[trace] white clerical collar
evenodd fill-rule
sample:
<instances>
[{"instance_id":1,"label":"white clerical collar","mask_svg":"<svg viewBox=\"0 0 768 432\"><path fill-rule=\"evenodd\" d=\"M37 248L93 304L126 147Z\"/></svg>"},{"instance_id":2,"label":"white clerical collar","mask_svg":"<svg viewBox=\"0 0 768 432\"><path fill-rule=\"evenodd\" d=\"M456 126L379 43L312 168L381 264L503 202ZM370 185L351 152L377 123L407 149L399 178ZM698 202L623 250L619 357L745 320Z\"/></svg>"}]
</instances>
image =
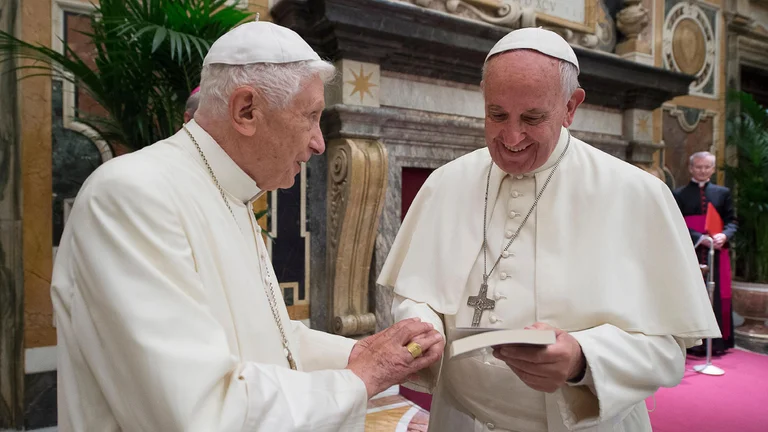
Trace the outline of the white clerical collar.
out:
<instances>
[{"instance_id":1,"label":"white clerical collar","mask_svg":"<svg viewBox=\"0 0 768 432\"><path fill-rule=\"evenodd\" d=\"M570 132L565 127L561 127L561 132L556 146L552 153L549 157L547 161L540 167L526 174L528 175L535 174L548 170L553 167L565 149L568 142L570 136Z\"/></svg>"},{"instance_id":2,"label":"white clerical collar","mask_svg":"<svg viewBox=\"0 0 768 432\"><path fill-rule=\"evenodd\" d=\"M694 183L698 184L698 185L700 188L703 187L711 181L709 180L703 182L699 181L698 181L693 178L691 178L691 181Z\"/></svg>"},{"instance_id":3,"label":"white clerical collar","mask_svg":"<svg viewBox=\"0 0 768 432\"><path fill-rule=\"evenodd\" d=\"M258 196L262 192L253 179L240 168L208 133L193 120L185 125L189 131L194 137L204 154L221 187L227 192L243 203L248 202ZM197 155L197 151L193 152Z\"/></svg>"},{"instance_id":4,"label":"white clerical collar","mask_svg":"<svg viewBox=\"0 0 768 432\"><path fill-rule=\"evenodd\" d=\"M514 175L504 172L499 166L494 163L493 166L501 174L501 178L505 178L507 176L512 176L518 179L522 179L524 177L532 177L536 174L547 170L553 167L562 153L565 149L569 139L570 133L565 127L561 127L561 132L558 141L554 150L545 163L540 167L527 173L523 174Z\"/></svg>"}]
</instances>

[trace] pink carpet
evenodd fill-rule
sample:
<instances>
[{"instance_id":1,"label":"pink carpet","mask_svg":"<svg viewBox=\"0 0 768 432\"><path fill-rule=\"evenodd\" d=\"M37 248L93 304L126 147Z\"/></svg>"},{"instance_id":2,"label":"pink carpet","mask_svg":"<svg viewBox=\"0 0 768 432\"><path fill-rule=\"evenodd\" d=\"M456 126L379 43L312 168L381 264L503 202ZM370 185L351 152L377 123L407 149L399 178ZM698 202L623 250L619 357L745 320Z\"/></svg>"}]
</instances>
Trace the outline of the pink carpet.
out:
<instances>
[{"instance_id":1,"label":"pink carpet","mask_svg":"<svg viewBox=\"0 0 768 432\"><path fill-rule=\"evenodd\" d=\"M699 374L693 371L693 366L704 363L703 359L689 356L687 362L687 371L680 385L670 389L660 389L655 395L655 409L650 415L654 432L768 432L768 356L737 350L730 350L726 355L713 358L712 363L725 371L724 376L708 376ZM649 409L654 409L654 400L649 398L646 402Z\"/></svg>"},{"instance_id":2,"label":"pink carpet","mask_svg":"<svg viewBox=\"0 0 768 432\"><path fill-rule=\"evenodd\" d=\"M730 350L726 355L713 358L713 364L725 370L725 376L708 376L699 374L693 371L693 366L704 363L703 359L689 357L687 361L687 371L680 385L670 389L662 388L655 394L655 403L652 397L645 401L649 409L655 409L650 415L654 432L768 432L768 356L737 350ZM430 408L432 396L416 392L400 387L400 393L426 410Z\"/></svg>"}]
</instances>

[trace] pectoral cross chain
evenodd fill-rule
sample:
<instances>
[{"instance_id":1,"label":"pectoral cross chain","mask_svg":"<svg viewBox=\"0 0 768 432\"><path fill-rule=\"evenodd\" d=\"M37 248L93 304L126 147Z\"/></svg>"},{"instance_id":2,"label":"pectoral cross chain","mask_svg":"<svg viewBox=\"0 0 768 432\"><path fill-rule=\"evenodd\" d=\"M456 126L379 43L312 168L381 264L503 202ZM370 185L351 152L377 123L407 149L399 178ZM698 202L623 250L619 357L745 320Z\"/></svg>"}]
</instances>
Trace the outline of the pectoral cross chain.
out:
<instances>
[{"instance_id":1,"label":"pectoral cross chain","mask_svg":"<svg viewBox=\"0 0 768 432\"><path fill-rule=\"evenodd\" d=\"M467 302L468 306L474 307L475 310L472 322L472 327L478 327L483 313L486 310L491 310L495 308L495 300L487 298L488 285L486 280L482 284L478 295L469 297Z\"/></svg>"},{"instance_id":2,"label":"pectoral cross chain","mask_svg":"<svg viewBox=\"0 0 768 432\"><path fill-rule=\"evenodd\" d=\"M488 251L487 228L488 223L487 216L491 174L495 162L491 161L488 172L483 217L483 242L482 246L483 254L483 282L480 288L479 294L468 298L467 305L474 308L474 313L472 323L472 327L478 327L481 321L482 315L485 310L494 310L496 301L488 298L487 299L488 285L488 279L500 262L505 253L509 248L518 236L537 205L568 149L571 137L570 132L568 132L568 138L564 149L554 164L541 189L536 196L533 204L515 232L510 239L489 271L487 271L487 255Z\"/></svg>"}]
</instances>

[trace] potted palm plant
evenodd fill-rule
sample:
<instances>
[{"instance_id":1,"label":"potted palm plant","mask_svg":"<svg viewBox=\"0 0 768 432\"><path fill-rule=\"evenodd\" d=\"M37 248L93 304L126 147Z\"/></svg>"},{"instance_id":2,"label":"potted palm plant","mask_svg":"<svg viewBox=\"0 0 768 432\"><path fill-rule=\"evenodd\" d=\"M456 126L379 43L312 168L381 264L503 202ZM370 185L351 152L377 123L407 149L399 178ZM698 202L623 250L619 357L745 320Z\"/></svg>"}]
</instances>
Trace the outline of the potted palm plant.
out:
<instances>
[{"instance_id":1,"label":"potted palm plant","mask_svg":"<svg viewBox=\"0 0 768 432\"><path fill-rule=\"evenodd\" d=\"M46 75L70 81L83 90L105 110L105 116L90 116L78 112L78 120L93 128L111 147L120 146L127 150L138 149L170 136L181 127L186 99L199 82L203 59L213 41L239 24L251 18L252 14L228 5L229 0L100 0L95 7L91 20L92 31L89 35L94 47L93 59L83 58L67 46L62 54L47 47L28 44L5 32L0 32L0 61L34 59L33 65L17 67L23 75Z\"/></svg>"},{"instance_id":2,"label":"potted palm plant","mask_svg":"<svg viewBox=\"0 0 768 432\"><path fill-rule=\"evenodd\" d=\"M111 148L113 155L142 148L172 135L181 127L187 98L199 82L203 59L214 41L229 30L252 18L254 14L231 6L230 0L99 0L91 16L91 32L87 34L94 48L92 56L80 55L65 44L63 52L25 42L6 32L0 31L0 62L29 60L28 65L10 68L23 77L42 75L71 82L90 97L102 108L102 116L77 111L77 120L93 129ZM62 198L74 197L85 177L81 176L76 183L67 185L67 195L54 197L54 208L60 208Z\"/></svg>"},{"instance_id":3,"label":"potted palm plant","mask_svg":"<svg viewBox=\"0 0 768 432\"><path fill-rule=\"evenodd\" d=\"M739 269L733 283L733 299L734 311L745 318L745 323L735 330L736 341L740 346L757 351L768 352L768 327L764 326L768 318L768 111L745 92L734 92L729 97L732 107L727 122L727 144L735 150L725 169L729 180L733 185L736 211L739 223L739 229L734 239Z\"/></svg>"}]
</instances>

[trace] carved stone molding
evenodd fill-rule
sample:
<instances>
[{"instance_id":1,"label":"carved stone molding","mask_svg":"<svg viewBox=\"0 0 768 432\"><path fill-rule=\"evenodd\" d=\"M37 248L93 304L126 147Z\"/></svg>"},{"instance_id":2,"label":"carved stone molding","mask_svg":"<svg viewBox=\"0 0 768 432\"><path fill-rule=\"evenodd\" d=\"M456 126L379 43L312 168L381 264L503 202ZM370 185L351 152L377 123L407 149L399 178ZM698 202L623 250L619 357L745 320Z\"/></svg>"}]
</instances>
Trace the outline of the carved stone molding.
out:
<instances>
[{"instance_id":1,"label":"carved stone molding","mask_svg":"<svg viewBox=\"0 0 768 432\"><path fill-rule=\"evenodd\" d=\"M664 104L663 109L669 112L672 116L676 118L680 126L684 131L689 133L694 131L702 120L708 117L714 118L717 114L717 112L709 110L702 110L693 108L681 107L670 104Z\"/></svg>"},{"instance_id":2,"label":"carved stone molding","mask_svg":"<svg viewBox=\"0 0 768 432\"><path fill-rule=\"evenodd\" d=\"M322 125L324 136L332 140L340 138L356 138L381 141L387 143L463 149L469 151L485 146L483 127L483 119L479 119L447 114L423 112L389 107L373 108L361 106L333 105L327 109L323 116Z\"/></svg>"},{"instance_id":3,"label":"carved stone molding","mask_svg":"<svg viewBox=\"0 0 768 432\"><path fill-rule=\"evenodd\" d=\"M394 72L475 85L480 84L482 65L487 54L494 44L507 33L507 29L465 19L398 1L370 0L324 0L321 8L308 0L283 0L270 11L275 21L296 31L325 58L333 60L348 59L380 65L381 72ZM578 47L574 48L581 67L580 81L587 93L587 104L625 109L630 108L656 109L665 101L686 93L693 77L624 59L598 51Z\"/></svg>"},{"instance_id":4,"label":"carved stone molding","mask_svg":"<svg viewBox=\"0 0 768 432\"><path fill-rule=\"evenodd\" d=\"M654 154L659 151L664 149L664 145L645 141L630 141L627 151L627 161L656 175L660 178L662 178L657 171L658 171L658 167L653 167L654 161Z\"/></svg>"},{"instance_id":5,"label":"carved stone molding","mask_svg":"<svg viewBox=\"0 0 768 432\"><path fill-rule=\"evenodd\" d=\"M650 11L642 5L642 0L626 0L624 3L625 7L616 15L616 28L628 39L616 47L616 53L620 55L636 52L644 54L651 54L651 47L649 41L640 40L639 36L650 23Z\"/></svg>"},{"instance_id":6,"label":"carved stone molding","mask_svg":"<svg viewBox=\"0 0 768 432\"><path fill-rule=\"evenodd\" d=\"M482 21L490 24L513 28L527 27L535 25L535 12L531 9L525 9L516 4L494 0L399 0L415 4L419 6L448 13L470 19Z\"/></svg>"},{"instance_id":7,"label":"carved stone molding","mask_svg":"<svg viewBox=\"0 0 768 432\"><path fill-rule=\"evenodd\" d=\"M649 23L650 19L648 10L642 4L642 0L625 0L624 4L625 6L617 15L617 28L629 39L637 38L637 37Z\"/></svg>"},{"instance_id":8,"label":"carved stone molding","mask_svg":"<svg viewBox=\"0 0 768 432\"><path fill-rule=\"evenodd\" d=\"M606 14L600 14L604 11L603 4L598 0L589 0L586 13L588 17L586 24L573 23L563 19L539 13L532 7L523 7L518 3L506 0L397 0L464 18L513 29L540 26L561 34L569 43L591 49L597 49L607 51L612 51L615 40L615 33L612 18Z\"/></svg>"},{"instance_id":9,"label":"carved stone molding","mask_svg":"<svg viewBox=\"0 0 768 432\"><path fill-rule=\"evenodd\" d=\"M739 35L737 38L737 58L738 62L760 68L768 69L768 41L758 40L751 38L751 37Z\"/></svg>"},{"instance_id":10,"label":"carved stone molding","mask_svg":"<svg viewBox=\"0 0 768 432\"><path fill-rule=\"evenodd\" d=\"M332 328L335 333L348 336L366 334L375 331L375 315L369 311L368 286L371 260L387 184L387 153L385 147L377 140L370 140L342 138L333 140L328 144L327 237L328 274L332 309Z\"/></svg>"}]
</instances>

